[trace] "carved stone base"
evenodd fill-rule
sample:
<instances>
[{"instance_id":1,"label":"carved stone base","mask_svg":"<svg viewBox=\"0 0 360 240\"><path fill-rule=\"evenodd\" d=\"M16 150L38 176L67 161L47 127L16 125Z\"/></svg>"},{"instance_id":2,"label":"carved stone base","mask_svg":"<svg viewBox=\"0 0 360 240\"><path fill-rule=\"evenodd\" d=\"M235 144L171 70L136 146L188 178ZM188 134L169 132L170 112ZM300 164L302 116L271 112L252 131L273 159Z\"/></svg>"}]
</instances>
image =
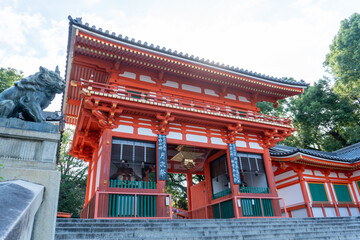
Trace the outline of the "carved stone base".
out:
<instances>
[{"instance_id":1,"label":"carved stone base","mask_svg":"<svg viewBox=\"0 0 360 240\"><path fill-rule=\"evenodd\" d=\"M39 184L45 187L44 198L42 203L35 217L32 239L54 239L55 228L59 189L60 183L60 172L56 171L56 155L60 138L58 131L58 126L47 123L41 123L27 122L17 119L8 119L0 118L0 162L3 166L0 170L0 175L6 180L15 180L19 179Z\"/></svg>"}]
</instances>

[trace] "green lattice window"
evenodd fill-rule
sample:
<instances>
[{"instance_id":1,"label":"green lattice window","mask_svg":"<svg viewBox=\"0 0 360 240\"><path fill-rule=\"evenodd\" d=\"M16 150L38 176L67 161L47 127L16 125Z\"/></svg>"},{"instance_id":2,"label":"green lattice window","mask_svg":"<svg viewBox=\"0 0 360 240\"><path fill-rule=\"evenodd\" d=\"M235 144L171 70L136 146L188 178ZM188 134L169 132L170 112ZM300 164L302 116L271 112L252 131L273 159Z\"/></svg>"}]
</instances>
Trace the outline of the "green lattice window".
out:
<instances>
[{"instance_id":1,"label":"green lattice window","mask_svg":"<svg viewBox=\"0 0 360 240\"><path fill-rule=\"evenodd\" d=\"M338 202L352 202L352 199L350 195L349 189L347 184L333 184L335 191Z\"/></svg>"},{"instance_id":2,"label":"green lattice window","mask_svg":"<svg viewBox=\"0 0 360 240\"><path fill-rule=\"evenodd\" d=\"M308 183L309 188L310 190L312 201L317 202L317 201L324 202L328 202L328 199L327 194L325 189L325 185L322 183Z\"/></svg>"}]
</instances>

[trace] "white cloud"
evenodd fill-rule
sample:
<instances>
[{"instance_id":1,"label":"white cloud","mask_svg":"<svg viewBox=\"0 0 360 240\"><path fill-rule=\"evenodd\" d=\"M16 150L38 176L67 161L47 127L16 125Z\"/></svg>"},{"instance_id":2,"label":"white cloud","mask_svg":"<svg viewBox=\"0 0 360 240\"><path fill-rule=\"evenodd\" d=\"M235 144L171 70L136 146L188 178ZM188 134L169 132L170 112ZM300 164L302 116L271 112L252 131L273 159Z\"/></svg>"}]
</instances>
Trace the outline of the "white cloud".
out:
<instances>
[{"instance_id":1,"label":"white cloud","mask_svg":"<svg viewBox=\"0 0 360 240\"><path fill-rule=\"evenodd\" d=\"M330 43L338 30L340 21L360 7L360 2L354 1L339 2L322 0L272 1L261 0L247 1L216 0L198 1L187 0L179 1L109 1L105 4L98 0L75 2L67 0L57 3L52 3L52 7L44 9L39 0L37 6L32 7L24 0L3 0L0 4L0 31L7 34L0 34L0 67L12 67L24 71L26 76L35 73L41 65L51 69L59 65L63 77L65 69L68 28L67 16L70 12L75 17L83 17L83 21L112 32L165 47L224 63L278 77L289 76L309 82L313 82L322 77L324 70L322 65Z\"/></svg>"}]
</instances>

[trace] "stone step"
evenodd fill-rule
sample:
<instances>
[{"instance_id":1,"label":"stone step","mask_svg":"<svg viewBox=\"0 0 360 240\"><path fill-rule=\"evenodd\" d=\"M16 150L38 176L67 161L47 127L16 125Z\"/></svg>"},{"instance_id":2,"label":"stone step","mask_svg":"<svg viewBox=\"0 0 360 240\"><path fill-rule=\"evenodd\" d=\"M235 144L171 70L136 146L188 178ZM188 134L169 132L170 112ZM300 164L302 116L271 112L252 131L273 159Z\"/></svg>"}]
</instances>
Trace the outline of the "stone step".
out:
<instances>
[{"instance_id":1,"label":"stone step","mask_svg":"<svg viewBox=\"0 0 360 240\"><path fill-rule=\"evenodd\" d=\"M226 220L222 221L193 221L190 220L181 222L175 221L160 222L156 221L118 221L117 220L101 222L97 221L62 221L58 221L57 224L58 226L68 224L102 224L125 225L150 225L155 226L155 225L172 224L180 226L181 225L187 225L206 224L210 225L211 224L216 225L220 223L223 224L245 224L249 225L256 224L270 224L268 223L275 224L305 224L303 223L311 224L315 222L318 223L328 223L326 224L334 223L332 224L339 223L360 222L360 219L355 219L339 221L335 221L331 219L327 220L311 221L279 221L274 219L271 221L241 221L237 220L227 221Z\"/></svg>"},{"instance_id":2,"label":"stone step","mask_svg":"<svg viewBox=\"0 0 360 240\"><path fill-rule=\"evenodd\" d=\"M331 221L329 220L342 221L359 220L360 217L330 217L326 218L253 218L231 219L140 219L142 218L134 219L86 219L72 218L68 219L62 218L58 218L56 222L88 222L86 221L93 222L115 222L113 221L120 222L205 222L203 221L210 222L216 222L235 221L242 222L240 221L247 222L255 222L278 221L292 221L290 222L299 221L313 222L324 221Z\"/></svg>"},{"instance_id":3,"label":"stone step","mask_svg":"<svg viewBox=\"0 0 360 240\"><path fill-rule=\"evenodd\" d=\"M333 218L279 219L226 219L222 220L216 219L190 220L169 220L135 219L128 220L120 219L58 219L55 240L62 240L99 239L104 240L127 239L142 240L165 239L183 240L202 239L214 239L265 240L275 239L278 240L288 240L292 239L296 240L329 239L354 240L360 239L360 217L344 217L342 218Z\"/></svg>"},{"instance_id":4,"label":"stone step","mask_svg":"<svg viewBox=\"0 0 360 240\"><path fill-rule=\"evenodd\" d=\"M296 228L282 229L262 230L256 229L244 231L238 230L219 231L215 230L203 231L192 231L188 229L185 231L180 231L176 230L170 231L137 231L129 232L119 231L95 232L84 232L70 233L75 237L84 239L91 238L95 237L95 239L100 238L108 238L112 236L116 236L120 239L135 237L141 238L145 238L149 236L159 238L170 238L174 236L185 238L202 237L213 237L236 236L254 240L261 239L267 239L278 238L284 236L289 237L300 238L298 237L323 236L324 233L333 235L340 236L347 232L355 232L360 228L356 227L350 228L351 227L340 228L340 227L336 229L332 228L324 229L317 228L319 229L310 228L306 229ZM62 233L56 235L58 239L67 239L68 234ZM63 238L64 234L67 237ZM360 232L358 235L360 236Z\"/></svg>"},{"instance_id":5,"label":"stone step","mask_svg":"<svg viewBox=\"0 0 360 240\"><path fill-rule=\"evenodd\" d=\"M197 231L231 231L235 228L237 232L242 231L246 232L255 230L260 232L271 231L277 231L287 229L294 229L295 232L300 230L306 232L316 231L318 230L323 231L329 225L314 225L280 226L266 225L259 227L255 227L255 226L251 228L242 226L238 226L234 227L225 225L223 226L210 227L206 225L201 226L193 227L187 227L186 230L194 232ZM103 232L124 232L130 230L128 227L116 227L118 228L110 227L80 227L75 226L71 227L61 227L57 228L57 233L65 233L88 232L96 232L94 233ZM168 231L174 228L171 226L158 227L154 228L150 227L140 227L133 227L130 231L146 231L150 232L163 231ZM360 224L350 224L348 225L343 225L331 226L331 229L337 229L342 230L349 229L360 229Z\"/></svg>"},{"instance_id":6,"label":"stone step","mask_svg":"<svg viewBox=\"0 0 360 240\"><path fill-rule=\"evenodd\" d=\"M248 224L244 223L244 224L229 223L217 224L210 224L202 223L189 225L167 224L160 224L156 225L148 224L116 224L83 224L79 223L73 224L60 224L56 227L60 229L77 227L80 228L127 228L125 229L147 228L160 229L177 227L178 228L206 227L211 228L217 228L221 226L242 228L246 228L250 227L253 228L257 227L262 228L266 228L270 226L279 226L284 227L296 225L306 227L311 227L315 225L320 226L334 225L335 226L352 225L360 227L360 221L358 222L343 222L335 224L322 222L314 224L315 223L285 223L281 224L277 223L273 223L269 224L270 223L262 224L264 223Z\"/></svg>"}]
</instances>

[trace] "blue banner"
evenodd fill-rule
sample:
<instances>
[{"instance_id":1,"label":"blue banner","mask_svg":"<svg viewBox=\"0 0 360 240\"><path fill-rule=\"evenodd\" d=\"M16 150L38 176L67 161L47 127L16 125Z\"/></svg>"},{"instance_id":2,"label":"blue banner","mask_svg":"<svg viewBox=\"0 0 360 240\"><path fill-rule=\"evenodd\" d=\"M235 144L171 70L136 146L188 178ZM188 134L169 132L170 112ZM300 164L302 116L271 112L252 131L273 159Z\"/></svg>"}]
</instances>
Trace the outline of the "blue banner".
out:
<instances>
[{"instance_id":1,"label":"blue banner","mask_svg":"<svg viewBox=\"0 0 360 240\"><path fill-rule=\"evenodd\" d=\"M167 146L166 135L159 134L158 137L158 179L161 180L167 180Z\"/></svg>"},{"instance_id":2,"label":"blue banner","mask_svg":"<svg viewBox=\"0 0 360 240\"><path fill-rule=\"evenodd\" d=\"M237 155L236 145L232 143L229 143L229 148L230 158L232 173L233 179L233 183L236 184L240 184L241 182L240 174L239 169L239 164L238 160Z\"/></svg>"}]
</instances>

